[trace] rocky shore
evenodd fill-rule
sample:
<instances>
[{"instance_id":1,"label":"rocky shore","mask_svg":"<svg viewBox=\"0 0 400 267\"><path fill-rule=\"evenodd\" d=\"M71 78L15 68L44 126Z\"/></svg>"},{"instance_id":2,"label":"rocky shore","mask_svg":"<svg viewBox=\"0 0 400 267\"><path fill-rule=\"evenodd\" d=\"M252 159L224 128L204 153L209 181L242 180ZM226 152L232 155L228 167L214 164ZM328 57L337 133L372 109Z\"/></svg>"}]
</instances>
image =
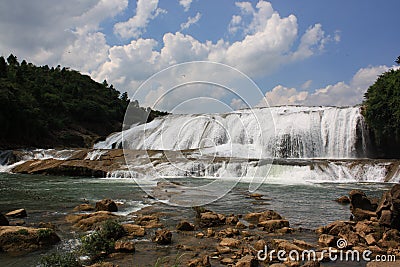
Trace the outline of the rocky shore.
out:
<instances>
[{"instance_id":1,"label":"rocky shore","mask_svg":"<svg viewBox=\"0 0 400 267\"><path fill-rule=\"evenodd\" d=\"M165 206L151 206L125 216L116 215L119 204L110 199L104 199L96 203L83 203L72 210L66 215L63 226L78 233L81 238L81 245L73 250L76 266L243 266L346 266L348 262L340 261L340 254L350 256L346 252L358 253L362 266L397 266L395 260L400 260L400 205L400 185L395 185L383 195L380 199L372 199L359 190L352 190L347 197L352 214L349 221L337 221L313 230L292 227L289 221L275 211L269 210L244 214L221 214L204 207L194 207L186 214L174 214ZM25 225L24 219L30 212L20 209L0 216L0 248L3 253L22 254L51 247L60 241L56 228L50 221L34 225ZM385 263L367 262L383 255L391 261ZM247 196L257 201L263 201L264 197L258 193ZM172 216L181 220L171 220Z\"/></svg>"}]
</instances>

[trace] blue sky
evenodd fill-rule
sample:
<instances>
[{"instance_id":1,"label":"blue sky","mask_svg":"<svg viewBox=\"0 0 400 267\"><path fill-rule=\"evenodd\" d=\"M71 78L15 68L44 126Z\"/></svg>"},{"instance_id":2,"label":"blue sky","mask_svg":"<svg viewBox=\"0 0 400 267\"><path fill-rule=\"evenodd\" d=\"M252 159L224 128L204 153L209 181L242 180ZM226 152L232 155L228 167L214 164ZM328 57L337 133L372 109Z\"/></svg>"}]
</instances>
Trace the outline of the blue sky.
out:
<instances>
[{"instance_id":1,"label":"blue sky","mask_svg":"<svg viewBox=\"0 0 400 267\"><path fill-rule=\"evenodd\" d=\"M171 84L161 84L159 88L151 87L136 95L141 84L152 75L175 64L196 60L214 61L232 66L252 78L261 90L261 95L251 94L251 99L247 96L245 88L239 89L244 99L236 99L219 93L211 96L226 103L233 109L246 107L241 101L259 106L264 95L271 105L295 104L308 105L329 105L346 106L360 103L365 90L374 82L379 74L394 67L394 61L400 54L400 38L397 27L397 20L400 4L399 0L371 1L354 0L350 1L284 0L256 1L200 0L94 0L30 1L18 0L0 2L0 53L5 56L11 53L37 64L69 66L84 73L99 81L106 79L121 91L128 91L130 96L137 97L142 105L153 106L154 96L162 96ZM186 97L199 97L204 90L194 87L174 96L177 104L184 93Z\"/></svg>"}]
</instances>

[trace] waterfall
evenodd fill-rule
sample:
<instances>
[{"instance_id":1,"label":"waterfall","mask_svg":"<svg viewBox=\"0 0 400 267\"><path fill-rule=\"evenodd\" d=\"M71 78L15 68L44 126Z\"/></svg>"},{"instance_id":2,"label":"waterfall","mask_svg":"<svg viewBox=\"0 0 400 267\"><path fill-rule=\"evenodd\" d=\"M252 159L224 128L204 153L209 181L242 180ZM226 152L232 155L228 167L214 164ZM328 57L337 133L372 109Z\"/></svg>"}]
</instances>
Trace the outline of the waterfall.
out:
<instances>
[{"instance_id":1,"label":"waterfall","mask_svg":"<svg viewBox=\"0 0 400 267\"><path fill-rule=\"evenodd\" d=\"M329 107L280 106L282 107L259 108L248 110L244 110L223 114L171 115L159 118L147 124L136 125L125 131L114 134L94 147L100 149L110 149L119 147L142 150L181 150L205 148L212 148L217 155L231 156L265 158L352 158L367 157L367 132L365 123L359 107L349 107L343 108Z\"/></svg>"}]
</instances>

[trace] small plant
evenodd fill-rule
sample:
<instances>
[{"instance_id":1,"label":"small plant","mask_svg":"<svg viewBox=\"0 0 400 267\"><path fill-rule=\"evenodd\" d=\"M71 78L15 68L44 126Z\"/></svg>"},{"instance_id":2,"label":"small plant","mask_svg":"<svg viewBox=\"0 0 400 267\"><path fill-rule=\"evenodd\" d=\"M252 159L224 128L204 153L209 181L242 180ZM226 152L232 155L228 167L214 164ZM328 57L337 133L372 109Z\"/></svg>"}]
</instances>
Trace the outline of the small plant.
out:
<instances>
[{"instance_id":1,"label":"small plant","mask_svg":"<svg viewBox=\"0 0 400 267\"><path fill-rule=\"evenodd\" d=\"M74 253L68 252L55 252L48 255L42 256L40 260L39 266L42 267L80 267L82 266L77 259Z\"/></svg>"},{"instance_id":2,"label":"small plant","mask_svg":"<svg viewBox=\"0 0 400 267\"><path fill-rule=\"evenodd\" d=\"M29 235L29 233L27 229L19 229L16 233L20 235Z\"/></svg>"},{"instance_id":3,"label":"small plant","mask_svg":"<svg viewBox=\"0 0 400 267\"><path fill-rule=\"evenodd\" d=\"M51 237L54 233L55 232L51 229L46 228L44 229L39 229L37 232L38 238L41 239L45 239Z\"/></svg>"},{"instance_id":4,"label":"small plant","mask_svg":"<svg viewBox=\"0 0 400 267\"><path fill-rule=\"evenodd\" d=\"M111 220L108 220L104 222L99 231L101 234L105 239L116 240L126 235L126 232L122 225L115 221Z\"/></svg>"}]
</instances>

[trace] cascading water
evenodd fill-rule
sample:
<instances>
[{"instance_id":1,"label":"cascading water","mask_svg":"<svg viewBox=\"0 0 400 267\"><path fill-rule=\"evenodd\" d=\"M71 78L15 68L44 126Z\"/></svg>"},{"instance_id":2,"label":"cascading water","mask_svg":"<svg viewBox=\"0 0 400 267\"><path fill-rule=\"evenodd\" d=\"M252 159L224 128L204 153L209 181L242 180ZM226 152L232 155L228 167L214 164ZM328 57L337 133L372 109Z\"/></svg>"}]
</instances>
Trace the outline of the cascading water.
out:
<instances>
[{"instance_id":1,"label":"cascading water","mask_svg":"<svg viewBox=\"0 0 400 267\"><path fill-rule=\"evenodd\" d=\"M120 147L143 150L182 150L212 147L222 152L223 148L243 158L258 156L264 158L353 158L365 157L367 153L366 127L359 107L349 107L345 108L327 107L282 106L276 107L245 110L224 114L174 115L159 118L148 124L135 126L120 133L116 133L103 142L96 144L94 148L107 149ZM257 152L249 154L249 150Z\"/></svg>"}]
</instances>

